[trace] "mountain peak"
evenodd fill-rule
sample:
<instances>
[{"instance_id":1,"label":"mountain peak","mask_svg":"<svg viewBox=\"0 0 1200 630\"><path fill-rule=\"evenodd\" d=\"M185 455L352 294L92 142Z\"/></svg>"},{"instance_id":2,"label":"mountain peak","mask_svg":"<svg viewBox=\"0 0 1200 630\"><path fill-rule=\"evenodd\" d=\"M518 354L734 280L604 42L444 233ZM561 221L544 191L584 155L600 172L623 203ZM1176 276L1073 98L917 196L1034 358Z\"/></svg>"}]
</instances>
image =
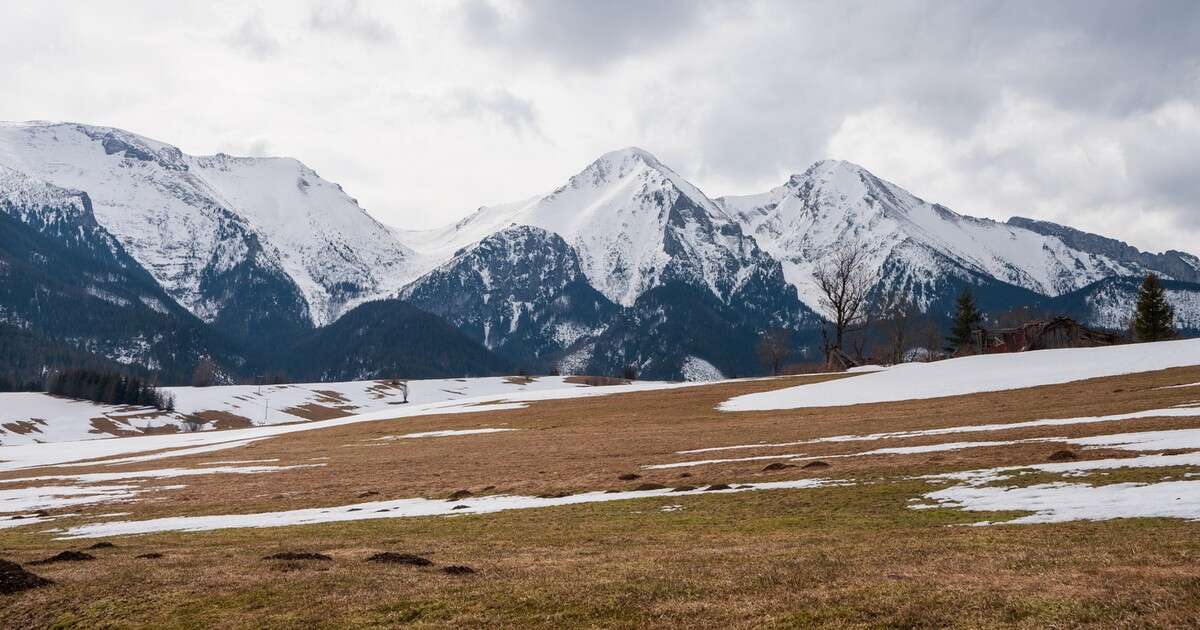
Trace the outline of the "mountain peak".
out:
<instances>
[{"instance_id":1,"label":"mountain peak","mask_svg":"<svg viewBox=\"0 0 1200 630\"><path fill-rule=\"evenodd\" d=\"M607 152L600 156L597 161L603 160L608 161L622 161L630 159L634 159L649 163L660 164L657 158L648 151L636 146L629 146Z\"/></svg>"},{"instance_id":2,"label":"mountain peak","mask_svg":"<svg viewBox=\"0 0 1200 630\"><path fill-rule=\"evenodd\" d=\"M662 164L654 155L636 146L631 146L604 153L585 168L577 177L581 176L597 185L601 183L623 178L633 172L646 168L661 172L672 177L677 177L673 171Z\"/></svg>"},{"instance_id":3,"label":"mountain peak","mask_svg":"<svg viewBox=\"0 0 1200 630\"><path fill-rule=\"evenodd\" d=\"M855 163L843 160L831 159L822 159L814 163L801 173L792 174L787 185L795 187L805 182L814 180L835 182L843 178L853 181L859 181L864 177L874 178L874 175L865 168Z\"/></svg>"}]
</instances>

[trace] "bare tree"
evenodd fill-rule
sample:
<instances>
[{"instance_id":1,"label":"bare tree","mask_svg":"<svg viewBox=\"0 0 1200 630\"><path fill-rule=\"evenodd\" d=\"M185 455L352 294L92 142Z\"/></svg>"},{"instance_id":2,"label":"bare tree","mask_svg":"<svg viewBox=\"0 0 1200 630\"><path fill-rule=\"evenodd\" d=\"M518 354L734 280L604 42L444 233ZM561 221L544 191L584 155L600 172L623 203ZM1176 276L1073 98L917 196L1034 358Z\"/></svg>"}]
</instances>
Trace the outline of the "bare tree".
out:
<instances>
[{"instance_id":1,"label":"bare tree","mask_svg":"<svg viewBox=\"0 0 1200 630\"><path fill-rule=\"evenodd\" d=\"M790 332L784 329L777 328L765 331L761 334L757 348L758 357L771 372L774 377L781 373L783 363L792 350L792 337Z\"/></svg>"},{"instance_id":2,"label":"bare tree","mask_svg":"<svg viewBox=\"0 0 1200 630\"><path fill-rule=\"evenodd\" d=\"M867 260L863 248L857 243L848 243L836 253L819 264L814 271L814 279L821 294L820 303L834 315L832 322L834 333L833 343L830 348L826 339L827 353L833 349L842 351L846 333L866 318L868 294L872 284L872 278L866 267Z\"/></svg>"}]
</instances>

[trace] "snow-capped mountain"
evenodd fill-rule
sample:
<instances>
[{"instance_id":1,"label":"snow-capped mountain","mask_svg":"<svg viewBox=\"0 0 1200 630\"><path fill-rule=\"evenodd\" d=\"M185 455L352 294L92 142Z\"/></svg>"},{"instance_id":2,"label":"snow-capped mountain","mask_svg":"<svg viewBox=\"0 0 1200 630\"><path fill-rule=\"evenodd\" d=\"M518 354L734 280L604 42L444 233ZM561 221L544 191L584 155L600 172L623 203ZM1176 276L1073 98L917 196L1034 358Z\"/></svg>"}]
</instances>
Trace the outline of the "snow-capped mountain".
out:
<instances>
[{"instance_id":1,"label":"snow-capped mountain","mask_svg":"<svg viewBox=\"0 0 1200 630\"><path fill-rule=\"evenodd\" d=\"M137 366L177 378L187 374L201 357L216 357L230 364L242 360L202 322L178 305L96 220L90 198L83 191L65 189L0 166L0 347L0 367L27 379L38 374L48 364L100 362Z\"/></svg>"},{"instance_id":2,"label":"snow-capped mountain","mask_svg":"<svg viewBox=\"0 0 1200 630\"><path fill-rule=\"evenodd\" d=\"M560 236L577 252L584 275L595 288L618 305L631 306L646 290L674 280L707 287L716 296L727 302L757 274L769 273L774 264L741 229L738 223L699 190L646 151L633 147L606 153L555 191L523 202L481 208L471 216L445 228L426 232L399 233L412 248L434 255L454 251L511 225L535 226Z\"/></svg>"},{"instance_id":3,"label":"snow-capped mountain","mask_svg":"<svg viewBox=\"0 0 1200 630\"><path fill-rule=\"evenodd\" d=\"M1110 276L1140 274L1140 266L1068 247L1060 238L1013 225L961 215L937 204L929 203L851 163L827 159L790 178L786 183L760 195L722 197L717 201L758 240L758 244L783 263L785 276L811 308L821 309L812 271L839 248L854 246L868 253L867 268L879 281L879 292L908 291L924 309L943 297L947 279L975 284L992 279L1042 295L1056 296Z\"/></svg>"},{"instance_id":4,"label":"snow-capped mountain","mask_svg":"<svg viewBox=\"0 0 1200 630\"><path fill-rule=\"evenodd\" d=\"M604 331L618 307L588 284L576 252L560 236L532 226L511 226L463 248L451 259L407 287L400 296L422 309L439 315L489 348L515 361L538 360L562 351L584 338L596 336Z\"/></svg>"},{"instance_id":5,"label":"snow-capped mountain","mask_svg":"<svg viewBox=\"0 0 1200 630\"><path fill-rule=\"evenodd\" d=\"M335 184L329 183L296 160L285 158L236 158L224 155L193 157L170 145L117 129L72 124L0 123L0 164L53 184L86 192L91 197L97 218L176 300L205 321L218 323L234 317L248 321L229 322L229 329L264 324L252 314L256 311L276 311L304 325L329 323L357 301L394 291L405 281L409 252Z\"/></svg>"},{"instance_id":6,"label":"snow-capped mountain","mask_svg":"<svg viewBox=\"0 0 1200 630\"><path fill-rule=\"evenodd\" d=\"M753 348L763 330L787 328L799 348L817 343L821 307L812 272L835 252L850 246L865 251L879 300L901 292L934 316L944 315L961 287L972 286L983 309L996 313L1017 306L1050 306L1103 326L1115 326L1131 305L1130 280L1153 270L1164 276L1189 323L1200 260L1185 252L1146 253L1114 240L1049 223L1017 218L1005 223L965 216L911 194L851 163L823 160L765 193L712 199L648 152L632 147L604 154L552 192L513 203L488 206L445 228L415 232L387 228L368 215L346 192L294 159L188 155L173 146L117 129L74 124L0 123L1 274L38 273L33 282L12 283L0 306L1 324L33 326L55 318L30 306L46 286L66 304L69 298L139 310L136 315L108 313L116 345L99 353L112 359L146 327L150 312L190 331L192 353L222 354L248 374L290 363L316 378L415 370L413 361L424 360L442 370L483 373L506 366L610 374L632 370L653 378L748 374L760 369ZM96 340L94 320L54 328L55 342L69 343L71 325ZM79 277L67 282L51 273L56 268ZM98 277L79 261L112 271ZM221 345L230 339L242 357Z\"/></svg>"},{"instance_id":7,"label":"snow-capped mountain","mask_svg":"<svg viewBox=\"0 0 1200 630\"><path fill-rule=\"evenodd\" d=\"M718 349L734 339L753 341L755 332L774 327L797 329L813 327L819 319L797 299L795 290L785 282L782 268L715 202L643 149L629 148L604 154L555 191L525 201L481 208L469 217L443 229L397 233L424 260L450 259L408 287L401 295L459 325L473 337L519 361L517 349L533 363L560 352L563 370L611 373L631 367L654 378L679 376L686 355L694 366L712 363L732 373L748 371L746 357ZM687 341L703 328L686 326L688 312L702 313L708 338Z\"/></svg>"}]
</instances>

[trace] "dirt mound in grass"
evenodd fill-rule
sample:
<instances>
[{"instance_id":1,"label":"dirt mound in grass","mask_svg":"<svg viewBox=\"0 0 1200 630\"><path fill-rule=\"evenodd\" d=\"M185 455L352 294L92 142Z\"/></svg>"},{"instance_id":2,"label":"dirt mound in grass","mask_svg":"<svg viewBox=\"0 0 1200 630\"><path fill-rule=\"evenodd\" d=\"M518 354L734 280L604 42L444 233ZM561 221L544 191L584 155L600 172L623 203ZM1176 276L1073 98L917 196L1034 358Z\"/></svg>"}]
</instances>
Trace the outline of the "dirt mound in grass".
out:
<instances>
[{"instance_id":1,"label":"dirt mound in grass","mask_svg":"<svg viewBox=\"0 0 1200 630\"><path fill-rule=\"evenodd\" d=\"M819 460L815 460L817 461L812 461L802 466L802 469L808 470L826 469L832 467L829 463Z\"/></svg>"},{"instance_id":2,"label":"dirt mound in grass","mask_svg":"<svg viewBox=\"0 0 1200 630\"><path fill-rule=\"evenodd\" d=\"M90 550L105 549L114 548L117 546L111 542L106 541L98 542L86 547L86 549Z\"/></svg>"},{"instance_id":3,"label":"dirt mound in grass","mask_svg":"<svg viewBox=\"0 0 1200 630\"><path fill-rule=\"evenodd\" d=\"M46 579L27 571L18 564L7 560L0 559L0 595L9 594L53 584L51 580Z\"/></svg>"},{"instance_id":4,"label":"dirt mound in grass","mask_svg":"<svg viewBox=\"0 0 1200 630\"><path fill-rule=\"evenodd\" d=\"M1048 461L1055 462L1075 461L1079 459L1077 454L1070 450L1063 449L1054 452L1048 457Z\"/></svg>"},{"instance_id":5,"label":"dirt mound in grass","mask_svg":"<svg viewBox=\"0 0 1200 630\"><path fill-rule=\"evenodd\" d=\"M55 555L51 557L35 561L28 563L31 565L41 565L61 562L90 561L96 559L92 555L82 552L68 550Z\"/></svg>"},{"instance_id":6,"label":"dirt mound in grass","mask_svg":"<svg viewBox=\"0 0 1200 630\"><path fill-rule=\"evenodd\" d=\"M634 488L634 491L643 491L658 490L663 489L667 486L661 484L653 483L644 483Z\"/></svg>"},{"instance_id":7,"label":"dirt mound in grass","mask_svg":"<svg viewBox=\"0 0 1200 630\"><path fill-rule=\"evenodd\" d=\"M159 552L152 552L148 553L142 554L134 556L139 559L160 559L165 555Z\"/></svg>"},{"instance_id":8,"label":"dirt mound in grass","mask_svg":"<svg viewBox=\"0 0 1200 630\"><path fill-rule=\"evenodd\" d=\"M371 562L391 564L399 564L415 566L429 566L433 564L429 559L413 554L389 552L383 552L372 555L365 560Z\"/></svg>"},{"instance_id":9,"label":"dirt mound in grass","mask_svg":"<svg viewBox=\"0 0 1200 630\"><path fill-rule=\"evenodd\" d=\"M641 478L641 475L634 473L625 473L627 474L622 474L618 476L618 480L626 481L630 481L635 480Z\"/></svg>"},{"instance_id":10,"label":"dirt mound in grass","mask_svg":"<svg viewBox=\"0 0 1200 630\"><path fill-rule=\"evenodd\" d=\"M301 560L318 560L329 561L333 559L329 556L321 553L305 552L280 552L263 557L263 560L290 560L294 561Z\"/></svg>"},{"instance_id":11,"label":"dirt mound in grass","mask_svg":"<svg viewBox=\"0 0 1200 630\"><path fill-rule=\"evenodd\" d=\"M447 501L456 501L472 496L472 492L468 490L464 489L460 489L455 491L448 496Z\"/></svg>"},{"instance_id":12,"label":"dirt mound in grass","mask_svg":"<svg viewBox=\"0 0 1200 630\"><path fill-rule=\"evenodd\" d=\"M476 570L468 566L462 565L449 565L442 569L443 572L451 575L462 575L475 574Z\"/></svg>"},{"instance_id":13,"label":"dirt mound in grass","mask_svg":"<svg viewBox=\"0 0 1200 630\"><path fill-rule=\"evenodd\" d=\"M762 469L763 472L770 472L775 471L782 470L795 467L795 465L778 462L769 464Z\"/></svg>"}]
</instances>

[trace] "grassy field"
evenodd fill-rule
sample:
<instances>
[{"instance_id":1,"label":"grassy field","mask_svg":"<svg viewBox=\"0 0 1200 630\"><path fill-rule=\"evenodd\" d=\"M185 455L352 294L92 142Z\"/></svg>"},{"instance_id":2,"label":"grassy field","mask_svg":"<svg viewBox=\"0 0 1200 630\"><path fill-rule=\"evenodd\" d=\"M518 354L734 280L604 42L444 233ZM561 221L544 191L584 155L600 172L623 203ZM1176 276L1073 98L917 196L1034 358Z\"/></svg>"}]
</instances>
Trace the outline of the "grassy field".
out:
<instances>
[{"instance_id":1,"label":"grassy field","mask_svg":"<svg viewBox=\"0 0 1200 630\"><path fill-rule=\"evenodd\" d=\"M1197 427L1200 418L1157 418L852 442L831 442L681 454L682 450L807 440L821 437L1135 412L1196 402L1200 388L1156 389L1200 380L1198 367L1006 392L856 407L729 414L713 406L734 395L834 377L809 376L530 404L519 410L374 421L282 436L228 451L136 464L71 468L69 474L196 466L216 460L277 460L279 465L318 463L325 465L257 475L212 475L135 482L145 491L138 500L52 510L74 514L49 523L0 530L0 557L20 563L57 584L0 597L0 627L45 627L515 627L1195 627L1200 623L1200 523L1148 518L1027 525L968 526L1022 515L909 508L913 500L941 487L917 476L992 467L1038 464L1065 447L1082 459L1133 457L1135 453L1110 449L1083 450L1052 440L923 453L838 457L877 448L969 441L1016 441ZM649 482L674 487L804 479L830 480L818 488L672 496L449 517L395 518L273 528L160 533L100 539L60 540L45 530L101 521L188 515L237 514L331 506L410 497L448 498L452 493L546 495L632 488ZM1085 483L1145 482L1187 478L1191 467L1116 468ZM828 468L763 470L786 459L748 460L661 469L642 467L695 460L770 456L788 453L823 459ZM502 433L390 441L377 438L413 432L480 427L517 429ZM84 550L101 539L116 546L88 551L96 560L27 565L65 550ZM368 556L387 551L420 555L432 561L429 566L367 562ZM263 560L263 556L286 551L325 553L329 560ZM1041 472L1005 483L1027 485L1065 480L1060 474ZM6 473L1 479L65 473L49 468ZM449 565L469 565L475 573L446 574Z\"/></svg>"}]
</instances>

